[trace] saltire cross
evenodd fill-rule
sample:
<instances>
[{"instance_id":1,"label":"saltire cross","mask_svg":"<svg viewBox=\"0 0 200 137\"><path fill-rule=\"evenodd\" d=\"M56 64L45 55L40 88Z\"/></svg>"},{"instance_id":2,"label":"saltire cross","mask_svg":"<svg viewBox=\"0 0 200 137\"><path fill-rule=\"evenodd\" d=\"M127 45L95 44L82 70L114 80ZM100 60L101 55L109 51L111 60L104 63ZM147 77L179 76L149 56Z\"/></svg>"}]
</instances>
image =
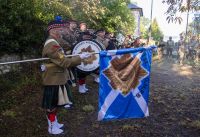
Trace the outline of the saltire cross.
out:
<instances>
[{"instance_id":1,"label":"saltire cross","mask_svg":"<svg viewBox=\"0 0 200 137\"><path fill-rule=\"evenodd\" d=\"M151 66L152 50L156 46L152 46L147 48L127 49L104 51L100 52L100 74L99 97L99 105L98 120L122 119L125 118L138 118L150 116L149 115L148 105L149 91L150 74Z\"/></svg>"}]
</instances>

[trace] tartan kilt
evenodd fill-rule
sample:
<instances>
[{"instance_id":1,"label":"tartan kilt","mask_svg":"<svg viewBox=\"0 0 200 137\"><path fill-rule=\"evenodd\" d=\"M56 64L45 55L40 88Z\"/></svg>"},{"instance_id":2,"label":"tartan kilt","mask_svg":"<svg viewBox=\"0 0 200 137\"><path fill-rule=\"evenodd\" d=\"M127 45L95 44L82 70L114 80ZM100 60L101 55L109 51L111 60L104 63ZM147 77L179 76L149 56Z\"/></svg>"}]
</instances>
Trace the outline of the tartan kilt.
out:
<instances>
[{"instance_id":1,"label":"tartan kilt","mask_svg":"<svg viewBox=\"0 0 200 137\"><path fill-rule=\"evenodd\" d=\"M68 103L60 105L58 105L59 99L59 86L61 86L62 90L65 88L66 88L67 94L68 97L70 102L72 102L72 95L71 90L68 84L64 84L66 85L52 85L44 86L43 97L42 104L42 108L46 109L50 109L51 110L60 106L64 106L64 105L68 104Z\"/></svg>"}]
</instances>

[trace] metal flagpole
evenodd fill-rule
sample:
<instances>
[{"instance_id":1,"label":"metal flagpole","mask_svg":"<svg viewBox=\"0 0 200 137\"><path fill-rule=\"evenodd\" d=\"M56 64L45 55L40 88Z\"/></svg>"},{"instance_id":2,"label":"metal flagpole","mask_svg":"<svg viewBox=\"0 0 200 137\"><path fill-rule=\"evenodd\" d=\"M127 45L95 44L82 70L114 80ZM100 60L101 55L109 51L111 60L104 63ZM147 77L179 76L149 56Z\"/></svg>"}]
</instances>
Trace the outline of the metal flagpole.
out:
<instances>
[{"instance_id":1,"label":"metal flagpole","mask_svg":"<svg viewBox=\"0 0 200 137\"><path fill-rule=\"evenodd\" d=\"M30 59L18 61L6 62L0 63L0 65L4 65L13 64L22 63L29 62L42 61L51 59L49 58L39 58L37 59ZM75 54L73 55L65 55L66 59L68 57L72 57L77 56L82 54ZM99 52L93 52L95 53L90 53L93 54L99 54Z\"/></svg>"},{"instance_id":2,"label":"metal flagpole","mask_svg":"<svg viewBox=\"0 0 200 137\"><path fill-rule=\"evenodd\" d=\"M21 63L28 62L40 61L47 60L50 58L39 58L37 59L31 59L18 61L6 62L0 63L0 65L4 65L13 64Z\"/></svg>"}]
</instances>

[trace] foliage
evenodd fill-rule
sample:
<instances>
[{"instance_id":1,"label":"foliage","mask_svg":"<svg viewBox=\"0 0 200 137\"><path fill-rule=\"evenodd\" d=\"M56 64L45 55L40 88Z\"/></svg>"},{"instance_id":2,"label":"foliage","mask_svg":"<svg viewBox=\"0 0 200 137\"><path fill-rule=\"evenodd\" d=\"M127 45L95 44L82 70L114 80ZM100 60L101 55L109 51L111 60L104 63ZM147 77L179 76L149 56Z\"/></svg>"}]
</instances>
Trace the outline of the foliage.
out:
<instances>
[{"instance_id":1,"label":"foliage","mask_svg":"<svg viewBox=\"0 0 200 137\"><path fill-rule=\"evenodd\" d=\"M193 35L200 36L200 17L195 17L193 21L189 24L189 26L188 30L193 32Z\"/></svg>"},{"instance_id":2,"label":"foliage","mask_svg":"<svg viewBox=\"0 0 200 137\"><path fill-rule=\"evenodd\" d=\"M135 27L134 17L133 16L130 10L130 9L127 8L129 1L125 0L111 0L109 1L103 0L102 3L106 8L107 10L105 14L105 16L103 16L102 24L102 28L104 26L106 27L108 31L114 32L119 31L117 32L122 32L124 34L133 34Z\"/></svg>"},{"instance_id":3,"label":"foliage","mask_svg":"<svg viewBox=\"0 0 200 137\"><path fill-rule=\"evenodd\" d=\"M1 92L8 91L17 87L18 83L20 80L20 73L18 72L10 72L4 75L1 74L0 77L0 90Z\"/></svg>"},{"instance_id":4,"label":"foliage","mask_svg":"<svg viewBox=\"0 0 200 137\"><path fill-rule=\"evenodd\" d=\"M148 29L150 25L150 20L148 18L142 17L140 21L141 21L140 25L140 29L142 38L143 38L147 39L148 37L148 32L149 30Z\"/></svg>"},{"instance_id":5,"label":"foliage","mask_svg":"<svg viewBox=\"0 0 200 137\"><path fill-rule=\"evenodd\" d=\"M111 32L117 32L121 31L125 34L126 33L132 33L135 27L134 18L131 13L127 6L129 1L127 0L112 0L108 1L104 0L50 0L6 0L0 2L0 22L1 26L0 33L0 48L1 54L5 53L9 54L13 53L24 54L37 54L41 53L42 43L45 38L45 29L49 21L54 19L55 15L61 15L65 19L73 19L86 22L88 26L94 29L103 28Z\"/></svg>"},{"instance_id":6,"label":"foliage","mask_svg":"<svg viewBox=\"0 0 200 137\"><path fill-rule=\"evenodd\" d=\"M163 3L168 5L168 10L167 8L166 14L168 14L168 17L165 19L169 22L167 23L174 22L178 22L180 24L182 22L182 18L177 14L179 13L193 11L199 11L200 9L200 1L198 0L163 0Z\"/></svg>"},{"instance_id":7,"label":"foliage","mask_svg":"<svg viewBox=\"0 0 200 137\"><path fill-rule=\"evenodd\" d=\"M32 93L37 90L41 87L41 76L39 70L38 72L39 64L33 64L27 64L22 67L22 69L19 69L19 67L17 72L15 69L14 69L9 72L5 74L1 74L0 77L0 96L5 99L1 99L0 102L0 113L3 111L5 111L5 115L13 114L12 112L10 113L4 110L10 109L13 104L18 104L20 100L21 101L23 100L25 93L26 95ZM4 97L7 96L6 98Z\"/></svg>"},{"instance_id":8,"label":"foliage","mask_svg":"<svg viewBox=\"0 0 200 137\"><path fill-rule=\"evenodd\" d=\"M200 19L198 16L199 19L197 20L196 19L196 18L188 25L187 36L186 36L185 32L182 32L181 35L185 37L186 42L189 42L192 37L195 36L196 36L199 41L200 39L200 25L199 21L197 21Z\"/></svg>"},{"instance_id":9,"label":"foliage","mask_svg":"<svg viewBox=\"0 0 200 137\"><path fill-rule=\"evenodd\" d=\"M151 27L152 35L151 35L155 41L159 41L161 36L162 38L163 36L163 34L159 27L158 23L157 22L156 18L155 18L152 23Z\"/></svg>"},{"instance_id":10,"label":"foliage","mask_svg":"<svg viewBox=\"0 0 200 137\"><path fill-rule=\"evenodd\" d=\"M0 77L0 89L1 93L0 94L8 91L12 89L19 90L27 88L31 88L38 85L41 82L40 77L40 73L38 71L39 64L35 65L36 64L28 65L26 63L26 65L21 68L23 69L19 69L18 67L18 71L14 70L14 69L9 72L5 74L1 74Z\"/></svg>"},{"instance_id":11,"label":"foliage","mask_svg":"<svg viewBox=\"0 0 200 137\"><path fill-rule=\"evenodd\" d=\"M7 116L13 118L15 118L17 114L15 114L17 113L11 110L7 110L2 113L3 116Z\"/></svg>"},{"instance_id":12,"label":"foliage","mask_svg":"<svg viewBox=\"0 0 200 137\"><path fill-rule=\"evenodd\" d=\"M95 109L93 105L89 104L90 105L86 105L82 107L83 111L86 112L93 112Z\"/></svg>"},{"instance_id":13,"label":"foliage","mask_svg":"<svg viewBox=\"0 0 200 137\"><path fill-rule=\"evenodd\" d=\"M4 0L6 1L1 1L0 8L0 15L1 13L0 20L1 27L0 32L0 51L5 53L17 53L19 54L26 53L28 54L38 48L39 41L41 41L43 33L41 33L41 26L43 23L35 18L34 17L34 12L33 1L27 0L14 0L16 1Z\"/></svg>"},{"instance_id":14,"label":"foliage","mask_svg":"<svg viewBox=\"0 0 200 137\"><path fill-rule=\"evenodd\" d=\"M198 120L194 120L196 121L192 121L189 125L194 128L199 129L200 129L200 121Z\"/></svg>"},{"instance_id":15,"label":"foliage","mask_svg":"<svg viewBox=\"0 0 200 137\"><path fill-rule=\"evenodd\" d=\"M134 22L134 18L131 13L130 8L129 10L127 6L129 1L125 0L112 0L108 1L104 0L76 0L72 1L67 1L70 6L70 15L68 12L68 16L77 20L87 22L88 26L93 28L94 29L104 28L105 29L110 32L118 32L120 31L125 34L126 33L133 33L134 27L135 29Z\"/></svg>"}]
</instances>

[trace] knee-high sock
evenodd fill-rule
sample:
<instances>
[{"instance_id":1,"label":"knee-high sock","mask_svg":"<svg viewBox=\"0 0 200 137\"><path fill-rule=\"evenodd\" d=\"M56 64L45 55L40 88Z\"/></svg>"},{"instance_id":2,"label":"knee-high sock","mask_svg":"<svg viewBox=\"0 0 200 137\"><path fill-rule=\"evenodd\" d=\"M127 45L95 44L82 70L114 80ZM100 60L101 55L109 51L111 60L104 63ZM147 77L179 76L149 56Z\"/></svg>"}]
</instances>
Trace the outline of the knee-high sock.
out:
<instances>
[{"instance_id":1,"label":"knee-high sock","mask_svg":"<svg viewBox=\"0 0 200 137\"><path fill-rule=\"evenodd\" d=\"M85 79L83 78L78 80L79 85L81 85L85 84Z\"/></svg>"},{"instance_id":2,"label":"knee-high sock","mask_svg":"<svg viewBox=\"0 0 200 137\"><path fill-rule=\"evenodd\" d=\"M58 111L55 110L53 111L49 111L51 112L47 111L47 116L50 121L50 122L54 122L56 118L56 112Z\"/></svg>"}]
</instances>

